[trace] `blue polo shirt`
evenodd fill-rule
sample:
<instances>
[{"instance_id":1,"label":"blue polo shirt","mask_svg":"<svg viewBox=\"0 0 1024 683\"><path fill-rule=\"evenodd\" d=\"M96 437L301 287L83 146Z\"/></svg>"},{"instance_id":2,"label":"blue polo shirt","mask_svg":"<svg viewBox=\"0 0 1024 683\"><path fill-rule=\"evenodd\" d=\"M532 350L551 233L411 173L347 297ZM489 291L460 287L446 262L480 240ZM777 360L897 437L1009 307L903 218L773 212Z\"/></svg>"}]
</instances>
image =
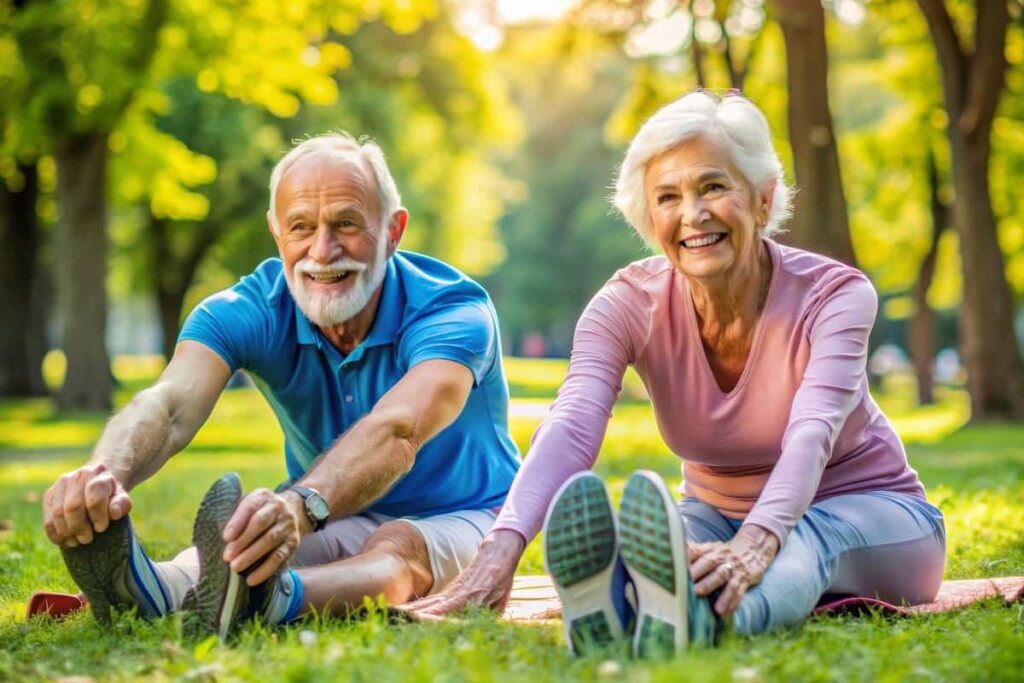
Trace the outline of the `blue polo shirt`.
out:
<instances>
[{"instance_id":1,"label":"blue polo shirt","mask_svg":"<svg viewBox=\"0 0 1024 683\"><path fill-rule=\"evenodd\" d=\"M502 505L520 461L517 450L507 428L508 390L503 371L496 313L486 291L462 273L433 258L410 252L396 252L387 262L387 270L375 320L365 340L345 356L298 309L287 286L280 258L268 259L237 284L204 300L188 317L178 339L200 342L220 355L232 370L243 369L252 377L277 416L285 436L284 450L289 477L295 481L349 428L373 409L378 400L416 364L431 359L445 359L465 365L473 373L474 385L458 419L420 448L411 470L367 510L391 516L425 516L469 509L488 509Z\"/></svg>"}]
</instances>

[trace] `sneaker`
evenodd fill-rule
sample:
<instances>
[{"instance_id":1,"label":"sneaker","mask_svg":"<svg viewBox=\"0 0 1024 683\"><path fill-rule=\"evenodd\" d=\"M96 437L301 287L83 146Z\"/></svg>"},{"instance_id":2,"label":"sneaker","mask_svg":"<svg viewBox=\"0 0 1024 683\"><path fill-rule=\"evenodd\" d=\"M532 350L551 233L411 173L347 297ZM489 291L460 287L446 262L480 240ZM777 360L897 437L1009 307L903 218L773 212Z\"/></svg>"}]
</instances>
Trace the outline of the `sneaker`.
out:
<instances>
[{"instance_id":1,"label":"sneaker","mask_svg":"<svg viewBox=\"0 0 1024 683\"><path fill-rule=\"evenodd\" d=\"M687 558L685 528L671 493L658 475L649 471L638 471L633 474L627 483L620 506L621 554L637 591L637 625L633 638L633 652L636 657L666 657L682 652L690 645L712 645L718 624L708 599L696 596Z\"/></svg>"},{"instance_id":2,"label":"sneaker","mask_svg":"<svg viewBox=\"0 0 1024 683\"><path fill-rule=\"evenodd\" d=\"M562 603L566 642L573 654L580 655L624 639L627 616L618 611L615 594L614 580L618 563L616 521L603 481L590 472L581 472L570 477L557 492L548 511L544 526L544 564L553 581Z\"/></svg>"},{"instance_id":3,"label":"sneaker","mask_svg":"<svg viewBox=\"0 0 1024 683\"><path fill-rule=\"evenodd\" d=\"M189 636L197 638L215 634L225 641L237 628L248 607L249 589L243 576L230 570L229 564L222 559L225 547L223 531L242 498L242 490L239 476L232 472L221 477L213 484L203 498L195 519L192 540L199 554L200 570L198 582L185 596L182 609L189 613L185 623L186 631Z\"/></svg>"},{"instance_id":4,"label":"sneaker","mask_svg":"<svg viewBox=\"0 0 1024 683\"><path fill-rule=\"evenodd\" d=\"M129 516L116 520L110 520L107 530L95 534L91 543L71 548L61 548L62 556L72 578L88 599L94 617L102 624L109 625L112 621L112 608L137 607L140 615L150 618L166 615L171 611L171 600L167 589L138 541Z\"/></svg>"}]
</instances>

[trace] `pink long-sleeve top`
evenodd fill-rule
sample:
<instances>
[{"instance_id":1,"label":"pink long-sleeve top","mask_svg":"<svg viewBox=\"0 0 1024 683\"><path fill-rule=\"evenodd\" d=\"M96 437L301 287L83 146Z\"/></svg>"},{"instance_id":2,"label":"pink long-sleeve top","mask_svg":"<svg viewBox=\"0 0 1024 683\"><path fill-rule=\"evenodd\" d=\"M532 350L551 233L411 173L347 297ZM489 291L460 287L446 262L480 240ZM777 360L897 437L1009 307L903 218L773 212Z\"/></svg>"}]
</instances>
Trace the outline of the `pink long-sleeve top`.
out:
<instances>
[{"instance_id":1,"label":"pink long-sleeve top","mask_svg":"<svg viewBox=\"0 0 1024 683\"><path fill-rule=\"evenodd\" d=\"M736 386L726 393L719 387L705 355L687 279L663 256L647 258L618 271L591 301L577 325L568 374L545 420L534 435L530 452L516 479L494 528L515 530L529 541L539 530L555 490L573 473L593 467L628 365L633 365L650 395L659 430L669 448L683 460L684 493L716 507L726 516L763 526L782 542L812 502L841 494L886 490L924 497L924 490L894 429L869 394L865 370L869 335L877 310L877 294L862 272L830 259L764 239L775 267L745 368Z\"/></svg>"}]
</instances>

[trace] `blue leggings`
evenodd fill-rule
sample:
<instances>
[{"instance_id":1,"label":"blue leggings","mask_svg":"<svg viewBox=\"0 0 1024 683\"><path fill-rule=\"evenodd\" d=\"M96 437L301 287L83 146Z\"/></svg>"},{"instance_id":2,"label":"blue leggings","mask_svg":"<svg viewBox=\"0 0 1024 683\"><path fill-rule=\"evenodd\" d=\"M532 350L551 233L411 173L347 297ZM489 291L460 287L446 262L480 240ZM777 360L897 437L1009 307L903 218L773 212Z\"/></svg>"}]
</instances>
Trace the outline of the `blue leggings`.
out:
<instances>
[{"instance_id":1,"label":"blue leggings","mask_svg":"<svg viewBox=\"0 0 1024 683\"><path fill-rule=\"evenodd\" d=\"M793 530L760 582L746 593L734 616L733 629L740 634L752 634L800 623L808 616L824 593L873 597L897 604L917 604L933 600L941 584L945 565L945 531L941 511L923 499L900 493L880 491L836 496L811 505ZM690 542L729 541L740 527L741 521L725 517L715 508L692 498L686 498L678 505Z\"/></svg>"}]
</instances>

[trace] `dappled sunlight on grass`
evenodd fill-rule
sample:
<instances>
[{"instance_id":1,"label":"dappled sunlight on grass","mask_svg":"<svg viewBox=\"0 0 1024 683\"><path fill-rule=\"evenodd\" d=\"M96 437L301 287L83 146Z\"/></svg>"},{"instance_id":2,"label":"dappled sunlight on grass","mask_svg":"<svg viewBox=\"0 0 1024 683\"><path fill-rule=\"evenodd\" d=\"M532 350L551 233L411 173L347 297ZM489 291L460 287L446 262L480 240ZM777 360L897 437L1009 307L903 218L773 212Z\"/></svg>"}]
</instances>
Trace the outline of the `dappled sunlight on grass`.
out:
<instances>
[{"instance_id":1,"label":"dappled sunlight on grass","mask_svg":"<svg viewBox=\"0 0 1024 683\"><path fill-rule=\"evenodd\" d=\"M914 385L906 383L905 378L892 378L886 384L886 391L873 392L873 397L890 420L905 443L936 443L964 425L969 420L970 414L969 398L965 390L948 387L936 387L936 403L928 406L918 406L915 401Z\"/></svg>"},{"instance_id":2,"label":"dappled sunlight on grass","mask_svg":"<svg viewBox=\"0 0 1024 683\"><path fill-rule=\"evenodd\" d=\"M1024 575L1024 482L1018 481L1016 485L1007 486L1000 490L981 490L964 493L943 484L930 490L931 499L945 512L947 531L947 578L960 578L983 576Z\"/></svg>"}]
</instances>

